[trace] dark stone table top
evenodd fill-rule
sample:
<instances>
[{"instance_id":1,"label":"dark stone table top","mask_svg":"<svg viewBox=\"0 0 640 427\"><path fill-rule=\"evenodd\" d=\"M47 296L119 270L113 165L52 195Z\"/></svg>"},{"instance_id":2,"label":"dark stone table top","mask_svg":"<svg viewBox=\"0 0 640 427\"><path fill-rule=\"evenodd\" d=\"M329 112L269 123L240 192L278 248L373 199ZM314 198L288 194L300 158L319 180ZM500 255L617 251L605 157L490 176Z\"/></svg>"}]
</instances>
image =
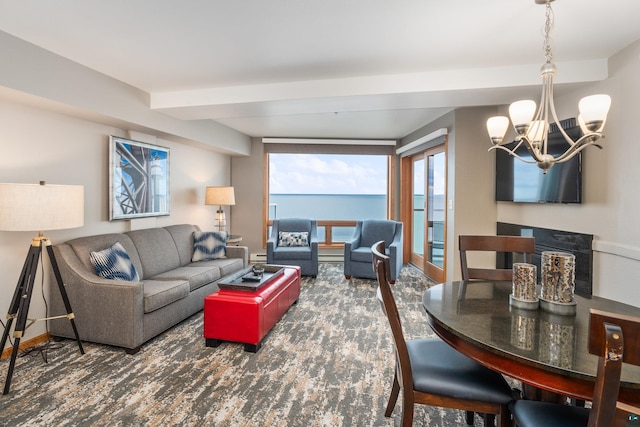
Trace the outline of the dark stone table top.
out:
<instances>
[{"instance_id":1,"label":"dark stone table top","mask_svg":"<svg viewBox=\"0 0 640 427\"><path fill-rule=\"evenodd\" d=\"M525 378L539 373L541 378L548 374L557 378L566 377L573 381L594 382L597 370L597 356L589 354L587 347L589 327L589 309L592 308L640 317L640 308L594 296L590 298L575 296L577 306L576 315L563 315L547 313L541 309L533 310L518 309L510 306L511 282L449 282L429 288L423 295L423 305L427 313L429 322L436 332L446 340L479 350L492 359L490 367L501 367L500 359L508 365L502 372L522 380L530 379L532 384L546 379ZM623 366L622 385L634 389L640 400L640 367Z\"/></svg>"}]
</instances>

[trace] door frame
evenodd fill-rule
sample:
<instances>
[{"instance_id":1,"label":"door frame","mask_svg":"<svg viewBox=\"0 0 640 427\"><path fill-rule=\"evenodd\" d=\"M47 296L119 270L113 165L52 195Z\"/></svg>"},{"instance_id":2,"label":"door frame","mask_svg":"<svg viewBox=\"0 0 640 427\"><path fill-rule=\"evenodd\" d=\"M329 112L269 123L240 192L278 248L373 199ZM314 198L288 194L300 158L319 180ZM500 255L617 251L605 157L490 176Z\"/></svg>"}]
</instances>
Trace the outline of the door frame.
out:
<instances>
[{"instance_id":1,"label":"door frame","mask_svg":"<svg viewBox=\"0 0 640 427\"><path fill-rule=\"evenodd\" d=\"M445 200L444 219L445 223L444 244L444 257L442 269L428 262L426 258L427 251L426 250L427 240L426 236L427 228L425 223L425 243L424 260L423 265L415 265L427 276L439 282L444 282L446 277L447 265L447 232L448 210L446 205L448 198L448 165L447 138L442 143L438 144L404 157L400 158L400 217L405 229L405 238L403 244L403 263L413 263L412 258L412 239L414 227L413 222L413 160L416 155L423 155L426 161L428 156L436 153L443 152L445 156Z\"/></svg>"}]
</instances>

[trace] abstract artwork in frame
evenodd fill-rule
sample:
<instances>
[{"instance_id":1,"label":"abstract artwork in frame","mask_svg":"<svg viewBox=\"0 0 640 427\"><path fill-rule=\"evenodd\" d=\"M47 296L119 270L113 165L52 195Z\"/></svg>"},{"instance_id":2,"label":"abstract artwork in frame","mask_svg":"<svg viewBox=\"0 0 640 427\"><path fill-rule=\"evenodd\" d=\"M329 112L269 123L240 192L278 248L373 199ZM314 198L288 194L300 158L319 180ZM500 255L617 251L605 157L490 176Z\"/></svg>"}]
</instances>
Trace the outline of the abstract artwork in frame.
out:
<instances>
[{"instance_id":1,"label":"abstract artwork in frame","mask_svg":"<svg viewBox=\"0 0 640 427\"><path fill-rule=\"evenodd\" d=\"M169 215L169 149L141 142L113 136L109 137L110 173L109 177L110 189L110 220L129 219L143 217Z\"/></svg>"}]
</instances>

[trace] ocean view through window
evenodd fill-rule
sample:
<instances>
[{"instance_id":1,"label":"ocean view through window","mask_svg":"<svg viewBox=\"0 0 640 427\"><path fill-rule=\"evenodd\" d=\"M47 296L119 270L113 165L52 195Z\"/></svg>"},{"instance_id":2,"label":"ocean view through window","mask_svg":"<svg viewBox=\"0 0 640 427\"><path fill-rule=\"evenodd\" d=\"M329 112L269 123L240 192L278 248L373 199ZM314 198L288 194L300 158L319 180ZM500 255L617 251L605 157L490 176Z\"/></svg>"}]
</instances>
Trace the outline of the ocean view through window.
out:
<instances>
[{"instance_id":1,"label":"ocean view through window","mask_svg":"<svg viewBox=\"0 0 640 427\"><path fill-rule=\"evenodd\" d=\"M387 219L388 156L378 155L357 155L269 153L269 178L268 219L301 217L319 220L334 220L338 221L372 219ZM343 242L351 238L354 227L332 227L331 237L333 242ZM321 242L325 237L325 229L319 226L318 232Z\"/></svg>"}]
</instances>

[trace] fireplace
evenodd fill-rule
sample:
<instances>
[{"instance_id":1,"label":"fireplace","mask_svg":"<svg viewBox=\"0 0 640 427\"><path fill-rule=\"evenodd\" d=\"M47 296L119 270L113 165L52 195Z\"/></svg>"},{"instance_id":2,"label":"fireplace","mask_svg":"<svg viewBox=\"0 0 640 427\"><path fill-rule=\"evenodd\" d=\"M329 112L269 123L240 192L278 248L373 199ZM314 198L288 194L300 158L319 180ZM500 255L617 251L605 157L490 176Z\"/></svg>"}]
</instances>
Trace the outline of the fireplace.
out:
<instances>
[{"instance_id":1,"label":"fireplace","mask_svg":"<svg viewBox=\"0 0 640 427\"><path fill-rule=\"evenodd\" d=\"M541 270L540 265L542 251L554 251L567 252L575 255L575 293L584 297L592 296L593 256L592 247L593 235L522 225L497 222L497 235L507 235L535 237L535 252L532 256L532 263L537 266L538 278L539 283ZM522 260L512 259L512 254L502 254L496 258L496 268L511 268L512 262L522 262Z\"/></svg>"}]
</instances>

